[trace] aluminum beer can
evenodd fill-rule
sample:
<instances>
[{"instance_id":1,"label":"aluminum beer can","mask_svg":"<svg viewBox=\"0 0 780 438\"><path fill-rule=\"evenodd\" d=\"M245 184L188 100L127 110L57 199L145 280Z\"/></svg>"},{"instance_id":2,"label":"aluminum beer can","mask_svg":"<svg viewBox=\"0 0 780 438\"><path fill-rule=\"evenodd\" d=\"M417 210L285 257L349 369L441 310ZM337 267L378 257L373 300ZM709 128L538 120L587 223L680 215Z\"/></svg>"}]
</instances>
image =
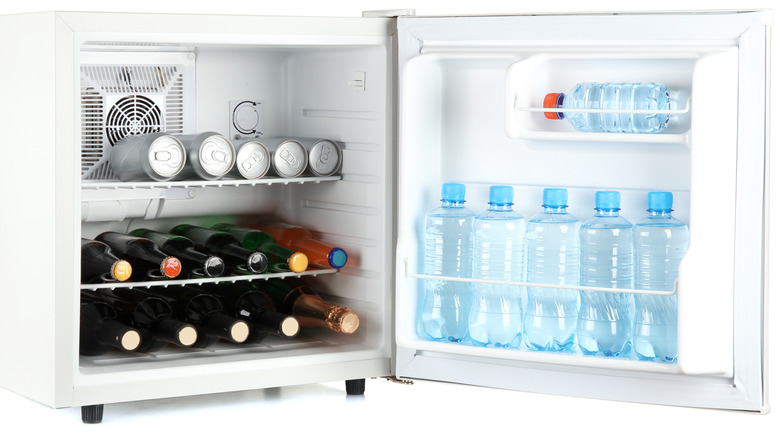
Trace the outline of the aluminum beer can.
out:
<instances>
[{"instance_id":1,"label":"aluminum beer can","mask_svg":"<svg viewBox=\"0 0 780 438\"><path fill-rule=\"evenodd\" d=\"M236 150L236 163L230 175L240 178L251 179L257 179L266 175L270 168L270 155L266 146L259 141L255 140L249 140L247 141L240 141L233 144Z\"/></svg>"},{"instance_id":2,"label":"aluminum beer can","mask_svg":"<svg viewBox=\"0 0 780 438\"><path fill-rule=\"evenodd\" d=\"M307 168L308 160L307 152L303 145L297 141L281 137L263 139L263 143L267 148L271 157L271 170L275 175L286 178L293 178L302 175Z\"/></svg>"},{"instance_id":3,"label":"aluminum beer can","mask_svg":"<svg viewBox=\"0 0 780 438\"><path fill-rule=\"evenodd\" d=\"M343 158L342 147L336 142L328 139L306 138L300 138L296 137L292 138L302 144L307 151L308 155L308 164L306 173L315 176L330 176L338 172L341 167Z\"/></svg>"},{"instance_id":4,"label":"aluminum beer can","mask_svg":"<svg viewBox=\"0 0 780 438\"><path fill-rule=\"evenodd\" d=\"M186 154L183 144L176 138L163 132L124 137L111 148L109 160L112 171L122 181L166 181L170 180L179 174L185 166L186 160Z\"/></svg>"},{"instance_id":5,"label":"aluminum beer can","mask_svg":"<svg viewBox=\"0 0 780 438\"><path fill-rule=\"evenodd\" d=\"M232 144L227 138L216 132L204 132L199 134L176 136L183 144L187 154L188 165L181 173L177 179L185 179L198 177L207 180L216 180L226 175L234 167L236 155Z\"/></svg>"}]
</instances>

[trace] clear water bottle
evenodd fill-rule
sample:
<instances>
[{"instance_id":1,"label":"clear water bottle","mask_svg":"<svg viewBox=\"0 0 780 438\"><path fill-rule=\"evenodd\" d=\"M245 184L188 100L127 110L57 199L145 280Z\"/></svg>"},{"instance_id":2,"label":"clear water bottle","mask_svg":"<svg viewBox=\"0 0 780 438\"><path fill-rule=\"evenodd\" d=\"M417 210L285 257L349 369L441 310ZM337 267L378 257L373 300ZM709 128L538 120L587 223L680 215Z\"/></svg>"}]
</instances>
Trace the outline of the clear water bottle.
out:
<instances>
[{"instance_id":1,"label":"clear water bottle","mask_svg":"<svg viewBox=\"0 0 780 438\"><path fill-rule=\"evenodd\" d=\"M685 224L672 216L673 195L668 192L650 192L647 199L649 215L635 225L633 233L635 252L635 289L673 291L678 274L680 262L688 248L689 230ZM652 360L666 362L675 362L677 358L677 295L668 296L635 294L636 315L633 340L635 353L640 360Z\"/></svg>"},{"instance_id":2,"label":"clear water bottle","mask_svg":"<svg viewBox=\"0 0 780 438\"><path fill-rule=\"evenodd\" d=\"M475 255L474 278L481 279L523 282L525 271L525 240L526 222L523 216L512 210L513 200L513 188L508 186L492 186L490 190L488 210L477 216L474 222L474 245ZM469 334L475 345L505 348L519 346L522 335L522 286L476 283L475 300L469 320Z\"/></svg>"},{"instance_id":3,"label":"clear water bottle","mask_svg":"<svg viewBox=\"0 0 780 438\"><path fill-rule=\"evenodd\" d=\"M461 184L445 183L442 187L442 206L427 213L425 220L424 274L449 277L470 278L473 270L473 245L472 236L475 213L464 206L465 198L465 186ZM425 339L448 342L460 342L466 337L468 330L468 319L473 299L473 283L426 279L424 281L425 295L420 319L422 335Z\"/></svg>"},{"instance_id":4,"label":"clear water bottle","mask_svg":"<svg viewBox=\"0 0 780 438\"><path fill-rule=\"evenodd\" d=\"M581 250L580 273L580 286L631 289L633 285L633 252L632 223L619 215L620 193L615 191L598 191L595 196L596 214L581 226L580 233ZM632 311L634 300L632 294L581 290L580 295L580 306L577 333L578 343L583 355L626 356L631 351Z\"/></svg>"},{"instance_id":5,"label":"clear water bottle","mask_svg":"<svg viewBox=\"0 0 780 438\"><path fill-rule=\"evenodd\" d=\"M541 283L555 285L578 285L580 272L579 233L580 224L577 218L567 212L567 190L559 188L546 188L543 192L543 211L528 220L527 231L527 282L532 283ZM578 317L579 291L571 289L543 288L528 286L528 297L523 320L523 339L529 349L540 351L568 351L573 350Z\"/></svg>"},{"instance_id":6,"label":"clear water bottle","mask_svg":"<svg viewBox=\"0 0 780 438\"><path fill-rule=\"evenodd\" d=\"M670 90L663 85L655 83L578 83L569 93L548 93L544 100L544 108L576 109L661 110L671 110ZM550 119L567 119L575 129L584 132L638 133L659 133L665 130L669 123L669 114L645 113L584 112L567 111L563 112L544 112L545 116Z\"/></svg>"}]
</instances>

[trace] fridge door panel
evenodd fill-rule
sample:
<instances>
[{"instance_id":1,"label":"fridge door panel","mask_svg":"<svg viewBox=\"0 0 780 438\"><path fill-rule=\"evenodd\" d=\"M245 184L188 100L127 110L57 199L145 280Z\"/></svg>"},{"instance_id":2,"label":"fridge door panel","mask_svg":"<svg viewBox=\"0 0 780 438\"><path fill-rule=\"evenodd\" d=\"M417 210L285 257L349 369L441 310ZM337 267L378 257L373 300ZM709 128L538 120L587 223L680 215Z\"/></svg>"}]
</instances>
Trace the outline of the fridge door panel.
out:
<instances>
[{"instance_id":1,"label":"fridge door panel","mask_svg":"<svg viewBox=\"0 0 780 438\"><path fill-rule=\"evenodd\" d=\"M396 250L396 353L394 371L398 377L439 380L539 392L674 405L765 411L763 308L765 193L767 14L759 12L707 13L398 18L399 116L398 235ZM548 353L428 341L420 328L419 313L424 300L423 249L424 215L438 205L442 182L465 183L467 206L478 213L485 209L490 184L512 185L515 195L513 208L527 218L539 212L543 187L566 187L569 192L569 211L583 221L592 215L594 191L609 189L621 191L621 214L634 224L645 216L647 191L662 190L674 193L674 215L691 227L690 247L682 262L675 292L679 298L678 360L670 363L584 356L577 350L570 354ZM546 120L538 109L546 92L567 92L576 82L668 82L676 108L667 131L661 134L581 133L571 128L565 120Z\"/></svg>"}]
</instances>

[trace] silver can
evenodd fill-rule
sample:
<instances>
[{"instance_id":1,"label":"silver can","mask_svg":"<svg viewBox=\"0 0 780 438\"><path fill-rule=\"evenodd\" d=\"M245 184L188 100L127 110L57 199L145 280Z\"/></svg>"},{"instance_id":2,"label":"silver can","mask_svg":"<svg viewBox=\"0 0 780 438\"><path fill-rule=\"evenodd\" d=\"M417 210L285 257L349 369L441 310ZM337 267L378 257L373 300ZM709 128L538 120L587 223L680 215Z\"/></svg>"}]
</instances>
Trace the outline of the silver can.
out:
<instances>
[{"instance_id":1,"label":"silver can","mask_svg":"<svg viewBox=\"0 0 780 438\"><path fill-rule=\"evenodd\" d=\"M176 136L183 144L188 156L188 165L180 175L178 179L186 179L196 177L208 180L216 180L226 175L234 167L236 155L232 144L227 138L216 132L204 132L199 134L189 135L180 135Z\"/></svg>"},{"instance_id":2,"label":"silver can","mask_svg":"<svg viewBox=\"0 0 780 438\"><path fill-rule=\"evenodd\" d=\"M287 138L278 137L274 138L263 139L263 143L267 148L271 157L271 170L278 176L286 178L292 178L297 177L303 174L307 167L308 161L308 156L306 151L302 144L294 140Z\"/></svg>"},{"instance_id":3,"label":"silver can","mask_svg":"<svg viewBox=\"0 0 780 438\"><path fill-rule=\"evenodd\" d=\"M236 164L230 174L239 178L252 179L257 179L266 175L270 168L270 155L265 145L256 140L250 140L234 143L236 150Z\"/></svg>"},{"instance_id":4,"label":"silver can","mask_svg":"<svg viewBox=\"0 0 780 438\"><path fill-rule=\"evenodd\" d=\"M342 147L336 142L328 139L306 138L302 138L294 137L293 139L302 144L308 153L308 160L307 173L316 176L330 176L338 172L341 167L343 158Z\"/></svg>"},{"instance_id":5,"label":"silver can","mask_svg":"<svg viewBox=\"0 0 780 438\"><path fill-rule=\"evenodd\" d=\"M127 137L119 141L110 150L110 166L116 176L122 181L167 181L178 175L184 169L186 161L186 152L182 143L175 137L162 132L153 133Z\"/></svg>"}]
</instances>

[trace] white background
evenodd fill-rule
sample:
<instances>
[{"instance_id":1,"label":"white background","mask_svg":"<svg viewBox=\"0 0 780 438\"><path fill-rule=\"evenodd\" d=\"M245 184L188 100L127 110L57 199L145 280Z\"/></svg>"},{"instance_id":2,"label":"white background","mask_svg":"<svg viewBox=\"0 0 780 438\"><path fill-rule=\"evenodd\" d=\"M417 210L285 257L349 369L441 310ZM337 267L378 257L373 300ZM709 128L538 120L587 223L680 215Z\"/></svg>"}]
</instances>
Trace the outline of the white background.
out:
<instances>
[{"instance_id":1,"label":"white background","mask_svg":"<svg viewBox=\"0 0 780 438\"><path fill-rule=\"evenodd\" d=\"M516 392L416 380L413 386L395 384L382 379L367 380L366 396L346 397L343 382L106 405L103 424L82 425L78 408L54 410L0 388L0 437L77 435L81 437L166 436L305 436L371 437L396 435L450 437L528 436L605 437L615 436L638 437L662 436L667 437L780 436L780 412L764 415L612 402ZM560 0L527 4L521 1L475 0L468 2L412 0L317 1L295 0L260 1L163 2L158 0L134 0L119 2L83 0L58 1L28 0L2 2L0 14L51 10L276 15L359 16L363 10L412 8L420 15L598 11L730 9L774 8L774 1L724 1L654 0L650 2ZM775 345L770 351L770 405L780 406L780 368L777 364L779 347ZM777 273L767 293L770 310L770 344L780 338L774 318L780 317ZM770 191L773 222L780 226L780 172L774 165ZM777 268L780 229L776 228L770 238L770 263ZM777 68L772 66L775 90L780 88ZM771 145L776 165L780 153L775 142ZM777 109L777 92L772 91L773 106ZM775 122L773 128L775 139L780 135Z\"/></svg>"}]
</instances>

